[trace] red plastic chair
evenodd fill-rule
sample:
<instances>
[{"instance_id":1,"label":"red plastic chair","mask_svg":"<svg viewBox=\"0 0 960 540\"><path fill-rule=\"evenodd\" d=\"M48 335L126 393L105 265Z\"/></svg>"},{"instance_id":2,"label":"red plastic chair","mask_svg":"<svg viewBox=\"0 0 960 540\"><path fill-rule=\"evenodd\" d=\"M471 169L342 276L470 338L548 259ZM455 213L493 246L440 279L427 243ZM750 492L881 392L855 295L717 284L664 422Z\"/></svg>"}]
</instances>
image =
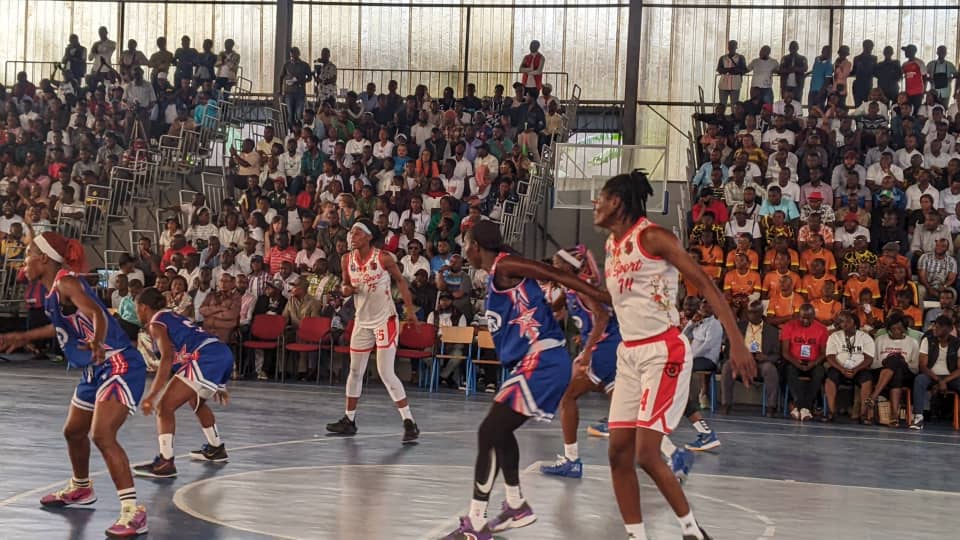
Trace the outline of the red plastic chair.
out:
<instances>
[{"instance_id":1,"label":"red plastic chair","mask_svg":"<svg viewBox=\"0 0 960 540\"><path fill-rule=\"evenodd\" d=\"M275 377L279 377L283 360L283 345L284 333L286 325L286 319L280 315L261 314L254 316L251 326L250 334L252 339L243 342L244 349L259 350L273 350L277 351L278 356L276 364Z\"/></svg>"},{"instance_id":2,"label":"red plastic chair","mask_svg":"<svg viewBox=\"0 0 960 540\"><path fill-rule=\"evenodd\" d=\"M434 325L417 322L404 322L401 328L399 336L399 343L396 357L418 361L419 386L423 387L428 374L424 364L425 360L433 358L437 335L437 329Z\"/></svg>"},{"instance_id":3,"label":"red plastic chair","mask_svg":"<svg viewBox=\"0 0 960 540\"><path fill-rule=\"evenodd\" d=\"M288 351L303 353L315 352L319 355L325 341L330 341L332 338L330 330L332 321L330 317L306 317L301 322L296 334L296 342L287 344L285 348ZM320 381L318 369L317 379L318 385Z\"/></svg>"},{"instance_id":4,"label":"red plastic chair","mask_svg":"<svg viewBox=\"0 0 960 540\"><path fill-rule=\"evenodd\" d=\"M324 344L323 348L328 348L331 350L330 359L330 377L329 382L332 386L334 373L333 369L335 354L346 355L346 361L341 362L341 371L343 371L343 367L349 360L350 349L349 344L350 336L352 336L353 330L355 325L354 320L349 320L342 335L345 337L346 345L333 345L332 338L329 346Z\"/></svg>"}]
</instances>

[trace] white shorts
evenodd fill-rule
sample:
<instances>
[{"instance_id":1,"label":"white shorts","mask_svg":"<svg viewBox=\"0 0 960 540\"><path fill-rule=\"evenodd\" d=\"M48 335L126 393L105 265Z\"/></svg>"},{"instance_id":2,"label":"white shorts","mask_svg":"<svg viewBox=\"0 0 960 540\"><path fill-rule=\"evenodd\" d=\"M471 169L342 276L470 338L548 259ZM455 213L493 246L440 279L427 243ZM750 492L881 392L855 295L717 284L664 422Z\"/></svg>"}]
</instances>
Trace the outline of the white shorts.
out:
<instances>
[{"instance_id":1,"label":"white shorts","mask_svg":"<svg viewBox=\"0 0 960 540\"><path fill-rule=\"evenodd\" d=\"M609 414L609 429L642 428L669 434L683 417L688 398L693 361L689 342L677 329L673 328L661 334L641 341L625 341L618 347L616 385L612 395Z\"/></svg>"},{"instance_id":2,"label":"white shorts","mask_svg":"<svg viewBox=\"0 0 960 540\"><path fill-rule=\"evenodd\" d=\"M397 317L393 316L380 325L374 328L362 328L355 325L349 342L350 352L370 352L375 349L387 349L392 347L396 347L397 343L399 327Z\"/></svg>"}]
</instances>

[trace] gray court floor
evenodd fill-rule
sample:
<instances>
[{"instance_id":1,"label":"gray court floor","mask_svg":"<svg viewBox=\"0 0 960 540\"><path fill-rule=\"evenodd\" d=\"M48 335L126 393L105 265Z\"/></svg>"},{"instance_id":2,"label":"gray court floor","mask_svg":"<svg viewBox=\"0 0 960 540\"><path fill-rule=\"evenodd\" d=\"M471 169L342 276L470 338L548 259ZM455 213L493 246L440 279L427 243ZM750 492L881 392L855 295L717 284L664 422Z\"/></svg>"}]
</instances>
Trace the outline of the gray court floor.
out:
<instances>
[{"instance_id":1,"label":"gray court floor","mask_svg":"<svg viewBox=\"0 0 960 540\"><path fill-rule=\"evenodd\" d=\"M189 539L301 538L322 540L435 539L451 530L468 506L475 449L475 429L488 407L490 395L468 400L455 393L428 394L410 390L411 405L423 432L419 445L402 447L400 418L376 381L361 401L358 436L351 438L327 437L322 425L343 415L342 389L337 387L243 383L233 385L231 406L214 409L232 460L223 466L190 462L186 454L204 441L189 410L179 414L176 448L180 478L164 481L137 480L138 497L148 507L150 538ZM699 456L686 489L700 522L716 539L919 539L954 538L960 528L960 435L939 426L921 433L848 425L799 425L783 420L770 420L747 414L709 418L724 443L717 451ZM49 511L40 508L37 499L69 478L70 470L60 430L76 377L60 368L20 362L0 365L0 539L98 539L117 514L117 497L95 448L90 465L99 500L92 508ZM540 518L536 524L501 536L519 539L616 539L624 536L610 485L605 440L581 437L581 455L587 465L583 480L545 478L536 471L541 461L552 460L561 447L559 425L532 423L520 430L523 491ZM679 538L678 526L665 503L646 478L641 476L648 534L655 540ZM153 418L131 417L121 432L122 441L133 462L149 461L157 451ZM603 417L605 402L598 396L583 403L583 419ZM678 443L694 438L693 429L684 424L675 436ZM504 492L498 485L491 503L498 508Z\"/></svg>"}]
</instances>

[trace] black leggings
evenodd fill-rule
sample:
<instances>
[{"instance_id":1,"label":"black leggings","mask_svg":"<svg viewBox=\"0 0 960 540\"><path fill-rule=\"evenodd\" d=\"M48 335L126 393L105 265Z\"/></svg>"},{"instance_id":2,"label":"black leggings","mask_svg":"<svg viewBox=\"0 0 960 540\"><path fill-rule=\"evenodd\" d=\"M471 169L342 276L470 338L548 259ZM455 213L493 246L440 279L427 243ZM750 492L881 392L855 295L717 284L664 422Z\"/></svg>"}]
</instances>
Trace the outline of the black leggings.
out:
<instances>
[{"instance_id":1,"label":"black leggings","mask_svg":"<svg viewBox=\"0 0 960 540\"><path fill-rule=\"evenodd\" d=\"M519 448L514 432L529 418L518 413L503 403L495 402L478 429L478 453L475 468L474 500L488 501L498 470L502 470L505 483L510 486L519 486Z\"/></svg>"}]
</instances>

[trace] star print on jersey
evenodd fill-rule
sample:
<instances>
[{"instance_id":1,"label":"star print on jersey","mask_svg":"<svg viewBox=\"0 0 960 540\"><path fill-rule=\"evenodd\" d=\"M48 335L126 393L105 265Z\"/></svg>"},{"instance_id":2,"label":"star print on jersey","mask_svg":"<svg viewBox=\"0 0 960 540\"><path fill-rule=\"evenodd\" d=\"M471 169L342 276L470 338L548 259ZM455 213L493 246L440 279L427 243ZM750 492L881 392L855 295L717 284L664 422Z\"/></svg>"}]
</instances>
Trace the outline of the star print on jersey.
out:
<instances>
[{"instance_id":1,"label":"star print on jersey","mask_svg":"<svg viewBox=\"0 0 960 540\"><path fill-rule=\"evenodd\" d=\"M535 318L536 309L521 303L517 305L519 313L517 317L511 320L509 324L517 324L520 335L532 341L536 341L539 336L539 328L541 325Z\"/></svg>"}]
</instances>

